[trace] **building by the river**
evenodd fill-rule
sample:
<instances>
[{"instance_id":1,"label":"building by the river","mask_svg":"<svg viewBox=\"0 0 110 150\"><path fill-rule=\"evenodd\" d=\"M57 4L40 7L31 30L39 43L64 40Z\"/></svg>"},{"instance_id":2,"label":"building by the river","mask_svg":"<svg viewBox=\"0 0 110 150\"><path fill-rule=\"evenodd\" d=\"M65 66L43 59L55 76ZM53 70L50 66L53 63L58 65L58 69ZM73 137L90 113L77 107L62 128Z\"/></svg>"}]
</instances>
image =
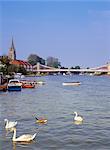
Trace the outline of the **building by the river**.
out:
<instances>
[{"instance_id":1,"label":"building by the river","mask_svg":"<svg viewBox=\"0 0 110 150\"><path fill-rule=\"evenodd\" d=\"M33 68L31 64L26 61L22 60L20 60L16 59L16 50L14 44L13 37L12 40L11 46L9 50L8 57L11 61L10 60L10 64L14 64L14 65L23 67L28 71L32 71L32 67Z\"/></svg>"}]
</instances>

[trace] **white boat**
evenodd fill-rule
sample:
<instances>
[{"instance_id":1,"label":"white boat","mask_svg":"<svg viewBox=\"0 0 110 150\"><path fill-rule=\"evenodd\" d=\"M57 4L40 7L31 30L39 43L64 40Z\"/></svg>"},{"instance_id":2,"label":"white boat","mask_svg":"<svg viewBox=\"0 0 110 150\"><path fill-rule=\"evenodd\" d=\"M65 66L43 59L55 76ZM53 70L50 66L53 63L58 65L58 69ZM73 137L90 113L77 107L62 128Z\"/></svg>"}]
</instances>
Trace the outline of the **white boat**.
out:
<instances>
[{"instance_id":1,"label":"white boat","mask_svg":"<svg viewBox=\"0 0 110 150\"><path fill-rule=\"evenodd\" d=\"M77 81L78 82L63 82L62 85L67 86L77 86L81 84L81 83Z\"/></svg>"},{"instance_id":2,"label":"white boat","mask_svg":"<svg viewBox=\"0 0 110 150\"><path fill-rule=\"evenodd\" d=\"M17 79L12 79L10 80L9 81L9 82L7 86L8 91L21 91L22 87L22 83Z\"/></svg>"},{"instance_id":3,"label":"white boat","mask_svg":"<svg viewBox=\"0 0 110 150\"><path fill-rule=\"evenodd\" d=\"M16 73L14 76L15 79L18 79L25 78L24 74L23 76L22 73Z\"/></svg>"},{"instance_id":4,"label":"white boat","mask_svg":"<svg viewBox=\"0 0 110 150\"><path fill-rule=\"evenodd\" d=\"M45 83L45 82L40 80L36 82L38 83L36 84L40 85L44 85Z\"/></svg>"}]
</instances>

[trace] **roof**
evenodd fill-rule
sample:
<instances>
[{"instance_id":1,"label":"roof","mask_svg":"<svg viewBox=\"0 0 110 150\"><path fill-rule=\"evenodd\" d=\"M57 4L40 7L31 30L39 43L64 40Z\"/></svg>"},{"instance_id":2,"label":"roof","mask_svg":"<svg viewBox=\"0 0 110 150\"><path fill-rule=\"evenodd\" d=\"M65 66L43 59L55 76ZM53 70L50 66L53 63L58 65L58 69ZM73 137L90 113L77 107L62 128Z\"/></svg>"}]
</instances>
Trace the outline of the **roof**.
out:
<instances>
[{"instance_id":1,"label":"roof","mask_svg":"<svg viewBox=\"0 0 110 150\"><path fill-rule=\"evenodd\" d=\"M11 64L19 65L23 65L32 67L32 65L26 61L22 60L13 60L12 59Z\"/></svg>"}]
</instances>

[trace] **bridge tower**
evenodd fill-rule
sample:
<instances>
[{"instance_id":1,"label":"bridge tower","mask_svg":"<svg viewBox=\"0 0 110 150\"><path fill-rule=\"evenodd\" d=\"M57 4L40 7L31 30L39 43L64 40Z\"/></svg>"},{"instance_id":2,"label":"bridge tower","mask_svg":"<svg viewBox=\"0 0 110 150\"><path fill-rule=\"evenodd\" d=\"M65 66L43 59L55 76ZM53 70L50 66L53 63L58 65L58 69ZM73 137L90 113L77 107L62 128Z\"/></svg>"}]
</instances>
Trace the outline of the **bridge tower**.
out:
<instances>
[{"instance_id":1,"label":"bridge tower","mask_svg":"<svg viewBox=\"0 0 110 150\"><path fill-rule=\"evenodd\" d=\"M110 76L110 63L108 63L107 66L109 72L108 73Z\"/></svg>"},{"instance_id":2,"label":"bridge tower","mask_svg":"<svg viewBox=\"0 0 110 150\"><path fill-rule=\"evenodd\" d=\"M39 70L40 70L40 64L41 63L37 62L37 70ZM37 74L40 74L40 72L38 71Z\"/></svg>"}]
</instances>

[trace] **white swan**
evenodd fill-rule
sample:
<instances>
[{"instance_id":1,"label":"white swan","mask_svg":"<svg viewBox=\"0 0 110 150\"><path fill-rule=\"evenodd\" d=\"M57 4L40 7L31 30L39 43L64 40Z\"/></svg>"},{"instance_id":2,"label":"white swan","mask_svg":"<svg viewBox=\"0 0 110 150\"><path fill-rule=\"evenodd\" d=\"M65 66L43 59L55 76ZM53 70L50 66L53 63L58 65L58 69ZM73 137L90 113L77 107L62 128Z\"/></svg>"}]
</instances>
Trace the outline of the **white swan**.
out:
<instances>
[{"instance_id":1,"label":"white swan","mask_svg":"<svg viewBox=\"0 0 110 150\"><path fill-rule=\"evenodd\" d=\"M83 121L83 117L78 115L78 113L76 112L73 113L75 114L74 121L81 121L79 122Z\"/></svg>"},{"instance_id":2,"label":"white swan","mask_svg":"<svg viewBox=\"0 0 110 150\"><path fill-rule=\"evenodd\" d=\"M7 120L9 119L4 119L4 120L6 123L5 128L8 129L15 127L17 125L17 121L14 121L14 122Z\"/></svg>"},{"instance_id":3,"label":"white swan","mask_svg":"<svg viewBox=\"0 0 110 150\"><path fill-rule=\"evenodd\" d=\"M15 132L14 133L13 136L12 141L17 142L29 142L33 140L34 140L35 136L36 138L36 132L34 135L28 134L21 135L20 137L16 138L16 128L15 127L10 130Z\"/></svg>"}]
</instances>

